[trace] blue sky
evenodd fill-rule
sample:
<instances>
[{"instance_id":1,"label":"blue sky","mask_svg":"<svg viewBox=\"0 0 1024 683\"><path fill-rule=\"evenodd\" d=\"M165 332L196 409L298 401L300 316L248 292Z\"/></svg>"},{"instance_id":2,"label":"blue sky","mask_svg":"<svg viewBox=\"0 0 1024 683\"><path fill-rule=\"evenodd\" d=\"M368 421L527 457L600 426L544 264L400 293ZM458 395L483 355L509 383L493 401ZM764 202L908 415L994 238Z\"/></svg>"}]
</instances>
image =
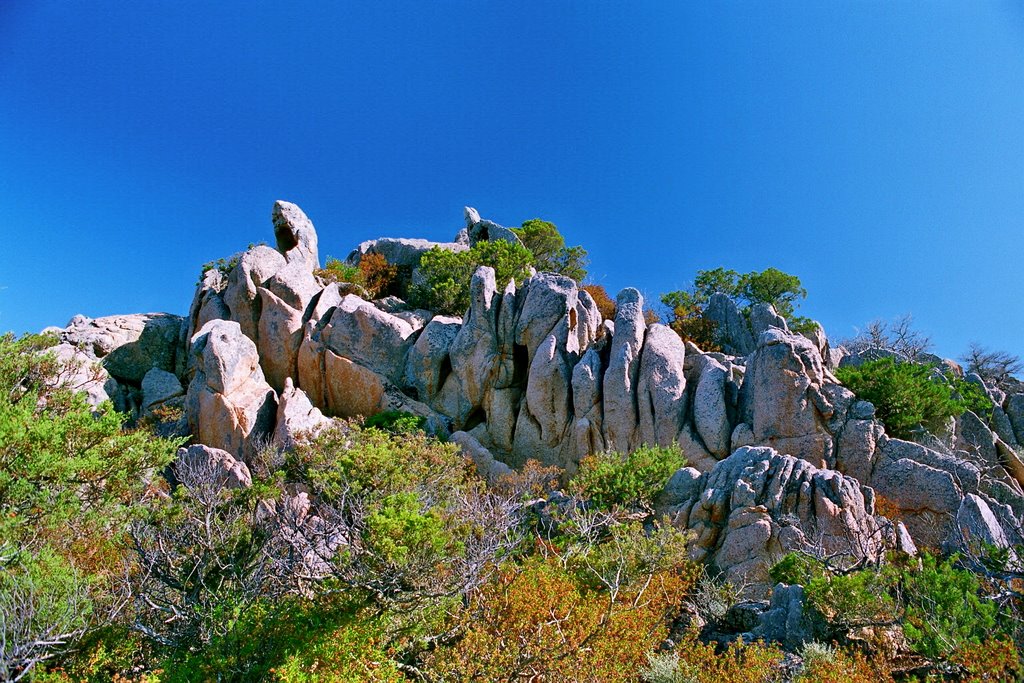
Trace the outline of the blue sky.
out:
<instances>
[{"instance_id":1,"label":"blue sky","mask_svg":"<svg viewBox=\"0 0 1024 683\"><path fill-rule=\"evenodd\" d=\"M460 228L465 203L504 225L542 216L590 251L592 279L614 292L632 284L651 296L687 285L696 270L724 266L744 271L774 266L799 276L810 294L800 311L822 321L832 337L848 336L869 320L911 313L942 354L957 357L972 340L1024 356L1024 5L1008 2L536 2L428 2L318 3L82 2L7 0L0 3L0 231L0 329L35 330L85 315L148 311L186 313L200 264L273 237L269 216L274 199L290 199L304 208L318 226L322 255L344 256L355 243L382 235L448 239Z\"/></svg>"}]
</instances>

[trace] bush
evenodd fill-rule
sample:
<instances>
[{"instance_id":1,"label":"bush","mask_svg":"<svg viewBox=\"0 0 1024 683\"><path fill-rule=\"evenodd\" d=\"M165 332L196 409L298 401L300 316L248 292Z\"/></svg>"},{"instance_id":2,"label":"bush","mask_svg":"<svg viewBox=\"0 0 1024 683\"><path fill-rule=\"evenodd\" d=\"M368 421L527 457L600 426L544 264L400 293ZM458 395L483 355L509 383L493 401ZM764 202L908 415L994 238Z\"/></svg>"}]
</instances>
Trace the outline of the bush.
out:
<instances>
[{"instance_id":1,"label":"bush","mask_svg":"<svg viewBox=\"0 0 1024 683\"><path fill-rule=\"evenodd\" d=\"M703 683L710 680L719 683L771 683L779 678L778 668L785 655L776 647L757 642L747 645L740 639L732 643L721 653L717 652L714 644L701 642L694 632L688 632L672 652L649 656L647 667L641 671L641 680L647 683Z\"/></svg>"},{"instance_id":2,"label":"bush","mask_svg":"<svg viewBox=\"0 0 1024 683\"><path fill-rule=\"evenodd\" d=\"M361 287L365 285L363 273L359 267L350 265L338 259L331 256L327 256L324 267L320 269L315 270L313 274L328 283L349 283L357 285Z\"/></svg>"},{"instance_id":3,"label":"bush","mask_svg":"<svg viewBox=\"0 0 1024 683\"><path fill-rule=\"evenodd\" d=\"M59 360L48 350L57 342L53 336L0 334L0 596L0 678L28 673L37 662L75 645L79 636L110 622L125 548L124 530L129 520L147 506L152 475L169 462L179 442L155 438L144 431L122 432L124 417L105 403L94 409L67 384L76 371L73 363Z\"/></svg>"},{"instance_id":4,"label":"bush","mask_svg":"<svg viewBox=\"0 0 1024 683\"><path fill-rule=\"evenodd\" d=\"M479 266L494 267L497 286L501 291L512 279L519 283L528 276L533 257L529 250L520 244L504 241L484 241L466 251L454 252L435 247L421 256L419 271L424 283L412 287L410 293L410 303L419 308L425 308L437 312L462 315L470 306L470 280Z\"/></svg>"},{"instance_id":5,"label":"bush","mask_svg":"<svg viewBox=\"0 0 1024 683\"><path fill-rule=\"evenodd\" d=\"M595 682L631 680L648 653L666 637L668 621L688 587L687 580L670 571L660 571L612 592L588 588L554 558L532 557L517 566L507 566L473 595L469 607L459 619L463 635L452 647L441 648L430 657L428 670L439 680L470 680L497 681L545 680Z\"/></svg>"},{"instance_id":6,"label":"bush","mask_svg":"<svg viewBox=\"0 0 1024 683\"><path fill-rule=\"evenodd\" d=\"M888 664L883 658L870 659L862 653L853 649L844 649L816 643L807 643L801 653L803 664L799 676L795 679L796 683L884 683L893 681Z\"/></svg>"},{"instance_id":7,"label":"bush","mask_svg":"<svg viewBox=\"0 0 1024 683\"><path fill-rule=\"evenodd\" d=\"M519 237L523 244L533 255L535 260L534 265L538 271L555 273L569 277L580 283L586 276L586 263L587 251L580 246L567 247L564 238L554 224L540 219L533 219L524 222L521 228L512 228L513 232Z\"/></svg>"},{"instance_id":8,"label":"bush","mask_svg":"<svg viewBox=\"0 0 1024 683\"><path fill-rule=\"evenodd\" d=\"M813 330L813 320L794 315L798 300L805 299L807 294L798 277L773 268L741 274L731 269L717 268L697 272L693 285L687 290L679 290L663 294L660 301L672 312L668 323L684 340L693 342L705 351L720 351L722 342L715 323L704 317L704 311L712 296L717 293L723 293L735 302L743 314L748 315L752 306L761 303L771 304L780 315L790 321L790 328L797 332Z\"/></svg>"},{"instance_id":9,"label":"bush","mask_svg":"<svg viewBox=\"0 0 1024 683\"><path fill-rule=\"evenodd\" d=\"M362 425L367 429L373 428L396 434L424 431L427 424L427 418L405 411L390 410L382 412L367 418Z\"/></svg>"},{"instance_id":10,"label":"bush","mask_svg":"<svg viewBox=\"0 0 1024 683\"><path fill-rule=\"evenodd\" d=\"M654 499L664 488L672 474L685 465L685 461L678 447L645 446L625 456L615 452L608 452L587 456L581 460L577 474L570 483L570 489L576 494L590 501L602 509L611 509L616 506L631 508L651 509Z\"/></svg>"},{"instance_id":11,"label":"bush","mask_svg":"<svg viewBox=\"0 0 1024 683\"><path fill-rule=\"evenodd\" d=\"M397 283L398 267L390 264L382 254L370 253L362 255L358 267L361 282L371 299L377 299L390 295L398 295Z\"/></svg>"},{"instance_id":12,"label":"bush","mask_svg":"<svg viewBox=\"0 0 1024 683\"><path fill-rule=\"evenodd\" d=\"M976 343L972 343L962 359L966 365L967 372L975 372L984 380L995 384L1001 387L1005 386L1018 374L1024 369L1024 364L1020 357L1007 352L988 349Z\"/></svg>"},{"instance_id":13,"label":"bush","mask_svg":"<svg viewBox=\"0 0 1024 683\"><path fill-rule=\"evenodd\" d=\"M923 554L920 571L907 571L900 578L907 606L904 629L912 648L919 653L935 659L948 657L956 650L979 645L996 634L997 606L980 598L981 585L976 575L955 566L956 556L942 561L931 554Z\"/></svg>"},{"instance_id":14,"label":"bush","mask_svg":"<svg viewBox=\"0 0 1024 683\"><path fill-rule=\"evenodd\" d=\"M948 380L933 367L909 362L898 363L889 357L853 366L841 367L836 372L836 377L860 398L875 405L877 416L884 424L890 435L905 439L913 436L914 431L922 427L934 431L940 430L947 419L961 414L971 408L984 413L992 408L991 402L974 386L960 380Z\"/></svg>"},{"instance_id":15,"label":"bush","mask_svg":"<svg viewBox=\"0 0 1024 683\"><path fill-rule=\"evenodd\" d=\"M582 285L582 289L590 294L594 300L604 320L614 320L617 308L616 302L610 296L603 286L595 284Z\"/></svg>"}]
</instances>

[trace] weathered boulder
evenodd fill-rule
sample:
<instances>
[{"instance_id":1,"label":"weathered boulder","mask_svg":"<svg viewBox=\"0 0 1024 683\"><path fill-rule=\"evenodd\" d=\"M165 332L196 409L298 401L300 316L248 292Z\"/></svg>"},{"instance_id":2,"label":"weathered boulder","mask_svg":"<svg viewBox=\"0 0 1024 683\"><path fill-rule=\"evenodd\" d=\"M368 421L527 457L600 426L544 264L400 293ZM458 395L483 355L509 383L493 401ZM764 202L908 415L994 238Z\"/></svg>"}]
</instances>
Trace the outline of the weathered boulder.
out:
<instances>
[{"instance_id":1,"label":"weathered boulder","mask_svg":"<svg viewBox=\"0 0 1024 683\"><path fill-rule=\"evenodd\" d=\"M1024 443L1024 393L1016 393L1007 397L1004 408L1019 443Z\"/></svg>"},{"instance_id":2,"label":"weathered boulder","mask_svg":"<svg viewBox=\"0 0 1024 683\"><path fill-rule=\"evenodd\" d=\"M597 344L588 349L573 369L571 384L575 422L573 428L573 437L575 445L575 451L578 457L601 452L606 448L603 435L603 411L602 394L603 370L601 352L607 344L607 336Z\"/></svg>"},{"instance_id":3,"label":"weathered boulder","mask_svg":"<svg viewBox=\"0 0 1024 683\"><path fill-rule=\"evenodd\" d=\"M640 443L667 446L675 442L686 415L687 405L687 393L685 370L685 345L677 334L668 327L660 324L654 324L648 327L641 353L637 386L638 424Z\"/></svg>"},{"instance_id":4,"label":"weathered boulder","mask_svg":"<svg viewBox=\"0 0 1024 683\"><path fill-rule=\"evenodd\" d=\"M62 342L73 345L90 358L101 359L106 370L115 378L138 385L153 366L169 372L177 372L183 363L182 327L185 323L182 317L164 313L109 316L95 319L77 315L60 334Z\"/></svg>"},{"instance_id":5,"label":"weathered boulder","mask_svg":"<svg viewBox=\"0 0 1024 683\"><path fill-rule=\"evenodd\" d=\"M268 382L276 391L282 391L286 379L297 377L297 360L298 352L303 336L303 316L301 311L294 308L266 288L260 287L258 290L261 302L261 314L259 319L257 345L261 364Z\"/></svg>"},{"instance_id":6,"label":"weathered boulder","mask_svg":"<svg viewBox=\"0 0 1024 683\"><path fill-rule=\"evenodd\" d=\"M485 241L506 241L521 244L521 242L517 235L510 229L500 225L492 221L484 219L479 219L471 225L467 227L470 245L475 245L480 242ZM467 220L470 215L467 211Z\"/></svg>"},{"instance_id":7,"label":"weathered boulder","mask_svg":"<svg viewBox=\"0 0 1024 683\"><path fill-rule=\"evenodd\" d=\"M277 412L276 394L264 379L255 343L243 334L238 323L233 321L215 320L206 324L192 339L191 351L196 371L188 390L186 405L190 429L197 441L246 459L252 456L272 436Z\"/></svg>"},{"instance_id":8,"label":"weathered boulder","mask_svg":"<svg viewBox=\"0 0 1024 683\"><path fill-rule=\"evenodd\" d=\"M302 436L313 436L322 429L330 425L331 420L325 417L321 411L313 405L306 393L301 389L296 388L290 376L285 382L283 390L280 396L274 433L274 442L278 447L286 450L292 448Z\"/></svg>"},{"instance_id":9,"label":"weathered boulder","mask_svg":"<svg viewBox=\"0 0 1024 683\"><path fill-rule=\"evenodd\" d=\"M726 384L728 377L728 371L723 365L710 356L701 356L697 367L698 379L693 401L693 426L708 452L718 459L723 459L730 454L732 427L728 413L726 397Z\"/></svg>"},{"instance_id":10,"label":"weathered boulder","mask_svg":"<svg viewBox=\"0 0 1024 683\"><path fill-rule=\"evenodd\" d=\"M194 481L198 477L206 478L220 488L234 489L252 487L251 475L246 464L238 460L226 451L201 444L196 444L185 448L180 448L177 453L176 467L179 471L177 476L181 477L180 469L185 468L189 471L189 480Z\"/></svg>"},{"instance_id":11,"label":"weathered boulder","mask_svg":"<svg viewBox=\"0 0 1024 683\"><path fill-rule=\"evenodd\" d=\"M147 372L141 383L142 393L142 410L147 411L151 410L158 405L170 400L184 395L185 391L177 377L172 373L154 367Z\"/></svg>"},{"instance_id":12,"label":"weathered boulder","mask_svg":"<svg viewBox=\"0 0 1024 683\"><path fill-rule=\"evenodd\" d=\"M877 522L874 518L874 500L872 492L853 479L832 470L820 469L803 460L767 448L743 447L718 463L691 487L696 495L669 511L675 526L695 531L696 537L691 553L695 560L715 563L733 583L764 585L769 582L767 572L774 558L795 550L847 554L852 559L864 557L875 559L883 550Z\"/></svg>"},{"instance_id":13,"label":"weathered boulder","mask_svg":"<svg viewBox=\"0 0 1024 683\"><path fill-rule=\"evenodd\" d=\"M430 404L440 392L444 383L453 370L449 352L455 338L462 326L461 318L446 316L435 316L426 325L409 351L406 359L405 378L405 385L413 389L417 399Z\"/></svg>"},{"instance_id":14,"label":"weathered boulder","mask_svg":"<svg viewBox=\"0 0 1024 683\"><path fill-rule=\"evenodd\" d=\"M459 252L468 250L469 246L455 242L434 242L423 239L393 238L379 238L360 243L348 256L346 260L350 265L357 265L364 255L372 253L383 255L389 264L412 269L417 267L423 254L436 247L448 251Z\"/></svg>"},{"instance_id":15,"label":"weathered boulder","mask_svg":"<svg viewBox=\"0 0 1024 683\"><path fill-rule=\"evenodd\" d=\"M759 623L752 631L753 638L779 643L787 651L798 651L804 644L821 639L826 634L825 621L815 609L807 604L804 588L798 585L780 584L773 586L769 608L760 616Z\"/></svg>"},{"instance_id":16,"label":"weathered boulder","mask_svg":"<svg viewBox=\"0 0 1024 683\"><path fill-rule=\"evenodd\" d=\"M643 297L637 289L627 288L618 294L614 335L612 339L609 359L603 382L604 398L604 417L603 426L605 443L609 448L623 453L628 452L637 446L639 415L637 401L640 359L646 328L643 311Z\"/></svg>"},{"instance_id":17,"label":"weathered boulder","mask_svg":"<svg viewBox=\"0 0 1024 683\"><path fill-rule=\"evenodd\" d=\"M752 306L750 310L750 328L753 338L756 339L764 332L772 328L778 329L784 332L790 332L785 319L777 313L775 309L771 304L765 303L759 303Z\"/></svg>"},{"instance_id":18,"label":"weathered boulder","mask_svg":"<svg viewBox=\"0 0 1024 683\"><path fill-rule=\"evenodd\" d=\"M981 543L1003 548L1010 548L1010 541L996 516L986 501L976 494L966 494L956 514L955 523L947 540L947 547L951 552L964 551L975 553L981 551Z\"/></svg>"},{"instance_id":19,"label":"weathered boulder","mask_svg":"<svg viewBox=\"0 0 1024 683\"><path fill-rule=\"evenodd\" d=\"M296 205L287 201L277 200L273 206L272 217L277 248L289 263L295 262L302 263L309 272L319 267L318 238L313 224L304 212Z\"/></svg>"},{"instance_id":20,"label":"weathered boulder","mask_svg":"<svg viewBox=\"0 0 1024 683\"><path fill-rule=\"evenodd\" d=\"M741 410L744 421L751 425L755 442L804 459L819 467L834 466L833 440L827 429L827 421L833 417L834 409L823 390L827 377L817 348L805 337L771 328L759 336L757 349L748 361L741 392Z\"/></svg>"},{"instance_id":21,"label":"weathered boulder","mask_svg":"<svg viewBox=\"0 0 1024 683\"><path fill-rule=\"evenodd\" d=\"M906 525L917 545L934 548L939 547L949 534L951 524L966 493L976 492L980 481L980 473L976 466L952 456L935 451L919 444L895 439L886 439L867 483L874 489L877 495L899 510L899 517Z\"/></svg>"},{"instance_id":22,"label":"weathered boulder","mask_svg":"<svg viewBox=\"0 0 1024 683\"><path fill-rule=\"evenodd\" d=\"M472 460L478 474L491 484L496 483L503 477L512 473L512 468L500 461L496 460L489 450L482 445L478 439L471 434L463 431L458 431L451 434L448 440L459 445L463 453Z\"/></svg>"},{"instance_id":23,"label":"weathered boulder","mask_svg":"<svg viewBox=\"0 0 1024 683\"><path fill-rule=\"evenodd\" d=\"M50 349L59 361L67 364L66 369L62 376L66 387L85 394L88 404L95 409L106 400L115 401L115 408L124 411L126 406L117 404L120 391L119 385L104 368L101 362L97 361L91 354L70 343L64 342Z\"/></svg>"},{"instance_id":24,"label":"weathered boulder","mask_svg":"<svg viewBox=\"0 0 1024 683\"><path fill-rule=\"evenodd\" d=\"M394 382L401 382L405 371L407 353L416 341L413 328L404 320L379 309L371 303L353 295L346 295L332 311L329 319L321 321L321 338L326 347L338 355L353 361Z\"/></svg>"},{"instance_id":25,"label":"weathered boulder","mask_svg":"<svg viewBox=\"0 0 1024 683\"><path fill-rule=\"evenodd\" d=\"M265 284L288 263L284 256L276 250L264 245L259 245L251 248L241 255L227 277L227 283L221 296L230 313L230 319L238 323L243 334L255 342L258 338L258 326L261 309L261 300L257 289Z\"/></svg>"},{"instance_id":26,"label":"weathered boulder","mask_svg":"<svg viewBox=\"0 0 1024 683\"><path fill-rule=\"evenodd\" d=\"M521 302L515 327L515 346L523 348L530 362L513 440L513 454L516 462L521 463L531 458L565 467L571 466L574 453L571 444L573 409L571 386L573 368L579 359L579 315L576 283L571 279L547 273L541 273L528 279L516 297L516 303ZM499 340L504 331L499 323Z\"/></svg>"}]
</instances>

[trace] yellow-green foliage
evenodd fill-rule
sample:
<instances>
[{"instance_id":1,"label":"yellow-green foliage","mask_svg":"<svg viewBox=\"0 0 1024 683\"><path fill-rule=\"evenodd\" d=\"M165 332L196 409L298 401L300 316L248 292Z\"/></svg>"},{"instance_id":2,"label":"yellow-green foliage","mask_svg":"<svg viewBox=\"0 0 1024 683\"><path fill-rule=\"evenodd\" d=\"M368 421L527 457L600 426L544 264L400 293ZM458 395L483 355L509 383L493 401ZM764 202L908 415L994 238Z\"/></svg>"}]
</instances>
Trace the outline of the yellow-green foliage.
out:
<instances>
[{"instance_id":1,"label":"yellow-green foliage","mask_svg":"<svg viewBox=\"0 0 1024 683\"><path fill-rule=\"evenodd\" d=\"M421 256L419 268L424 283L411 287L410 302L417 307L445 313L462 315L469 306L471 278L479 266L488 266L494 268L497 287L500 292L512 279L519 283L528 275L530 266L534 263L533 253L520 244L500 240L480 242L467 251L455 252L435 247Z\"/></svg>"},{"instance_id":2,"label":"yellow-green foliage","mask_svg":"<svg viewBox=\"0 0 1024 683\"><path fill-rule=\"evenodd\" d=\"M840 367L836 372L837 378L859 397L874 404L878 418L885 424L888 433L899 438L910 438L915 430L923 427L933 431L940 429L948 418L960 415L970 409L983 416L992 410L992 403L980 388L968 382L944 375L934 367L911 362L897 362L890 358L882 358L854 366Z\"/></svg>"},{"instance_id":3,"label":"yellow-green foliage","mask_svg":"<svg viewBox=\"0 0 1024 683\"><path fill-rule=\"evenodd\" d=\"M578 471L569 488L578 495L589 500L600 507L610 509L615 506L650 508L656 495L662 490L672 474L685 465L685 461L678 447L643 446L626 456L615 452L608 452L587 456L581 460Z\"/></svg>"}]
</instances>

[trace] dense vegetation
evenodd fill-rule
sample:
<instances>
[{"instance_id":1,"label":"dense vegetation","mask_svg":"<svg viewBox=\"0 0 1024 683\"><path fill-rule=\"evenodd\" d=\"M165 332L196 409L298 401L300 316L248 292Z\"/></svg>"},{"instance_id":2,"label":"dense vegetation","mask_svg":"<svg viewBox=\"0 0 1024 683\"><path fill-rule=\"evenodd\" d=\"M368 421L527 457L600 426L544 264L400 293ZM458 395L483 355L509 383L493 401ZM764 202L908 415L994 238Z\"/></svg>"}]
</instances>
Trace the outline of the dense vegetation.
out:
<instances>
[{"instance_id":1,"label":"dense vegetation","mask_svg":"<svg viewBox=\"0 0 1024 683\"><path fill-rule=\"evenodd\" d=\"M554 224L537 218L525 221L520 228L511 228L523 244L533 255L536 269L542 272L551 272L566 276L580 282L586 278L587 252L582 246L566 246L565 240Z\"/></svg>"},{"instance_id":2,"label":"dense vegetation","mask_svg":"<svg viewBox=\"0 0 1024 683\"><path fill-rule=\"evenodd\" d=\"M982 388L955 376L944 374L933 366L911 362L898 362L890 357L865 362L858 366L845 366L837 369L835 376L859 397L872 403L875 407L877 417L882 421L890 435L900 438L911 438L915 431L923 428L933 432L942 432L947 420L970 410L985 417L991 412L992 404Z\"/></svg>"},{"instance_id":3,"label":"dense vegetation","mask_svg":"<svg viewBox=\"0 0 1024 683\"><path fill-rule=\"evenodd\" d=\"M417 307L444 313L461 315L470 306L470 283L473 273L481 266L488 266L494 269L498 290L502 289L512 280L521 283L529 274L529 269L535 263L534 255L522 244L501 240L480 242L468 250L460 252L453 252L436 247L421 256L419 268L422 282L413 285L410 291L410 302Z\"/></svg>"}]
</instances>

